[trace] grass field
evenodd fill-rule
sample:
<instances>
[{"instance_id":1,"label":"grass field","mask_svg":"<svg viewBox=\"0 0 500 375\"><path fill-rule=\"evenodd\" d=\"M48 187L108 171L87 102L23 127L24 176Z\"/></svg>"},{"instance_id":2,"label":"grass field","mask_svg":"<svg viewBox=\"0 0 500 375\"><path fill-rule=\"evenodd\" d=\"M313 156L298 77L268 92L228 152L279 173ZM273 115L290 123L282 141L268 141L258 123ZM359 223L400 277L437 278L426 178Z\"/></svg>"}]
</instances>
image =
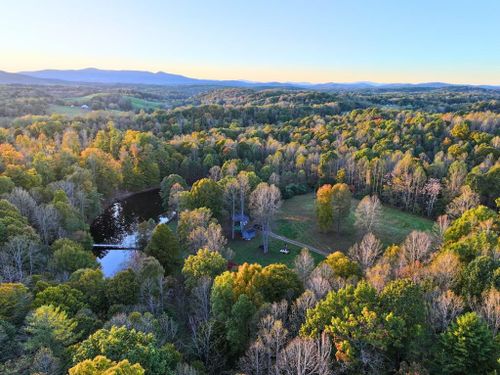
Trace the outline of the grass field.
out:
<instances>
[{"instance_id":1,"label":"grass field","mask_svg":"<svg viewBox=\"0 0 500 375\"><path fill-rule=\"evenodd\" d=\"M52 115L52 113L61 114L69 117L73 117L86 114L90 111L82 109L78 106L70 107L72 106L60 105L50 105L48 110Z\"/></svg>"},{"instance_id":2,"label":"grass field","mask_svg":"<svg viewBox=\"0 0 500 375\"><path fill-rule=\"evenodd\" d=\"M78 116L84 116L90 113L100 112L98 111L94 111L87 109L83 109L79 106L75 106L71 107L70 105L50 105L47 111L51 114L59 114L67 116L71 118ZM112 114L116 116L123 115L126 113L121 111L115 110L106 110L106 114Z\"/></svg>"},{"instance_id":3,"label":"grass field","mask_svg":"<svg viewBox=\"0 0 500 375\"><path fill-rule=\"evenodd\" d=\"M145 109L143 110L151 109L164 108L164 104L160 103L161 102L150 101L143 99L131 96L127 96L130 100L133 108L134 110L139 109Z\"/></svg>"},{"instance_id":4,"label":"grass field","mask_svg":"<svg viewBox=\"0 0 500 375\"><path fill-rule=\"evenodd\" d=\"M335 230L328 233L320 232L316 222L315 207L315 197L313 193L293 197L284 201L273 225L272 230L276 233L329 252L340 250L345 251L362 237L356 230L354 226L354 211L359 201L353 199L351 206L351 212L344 222L339 233ZM381 225L375 232L376 236L386 245L401 243L412 230L426 231L432 228L433 222L428 219L385 206L382 212ZM236 240L229 241L229 245L236 253L235 259L236 263L249 262L256 262L264 265L275 262L291 264L293 259L300 249L289 245L291 252L287 256L278 252L283 245L281 241L270 239L270 252L265 255L258 248L261 239L257 238L251 241ZM315 254L315 259L320 260L322 256Z\"/></svg>"},{"instance_id":5,"label":"grass field","mask_svg":"<svg viewBox=\"0 0 500 375\"><path fill-rule=\"evenodd\" d=\"M144 99L133 96L127 95L124 97L130 100L133 110L137 110L144 109L144 110L153 109L163 108L165 107L164 103ZM76 107L83 104L88 104L94 98L101 96L105 96L108 94L102 93L94 93L86 96L70 98L66 98L65 101L69 106L56 106L61 107L71 108L68 104L74 103Z\"/></svg>"},{"instance_id":6,"label":"grass field","mask_svg":"<svg viewBox=\"0 0 500 375\"><path fill-rule=\"evenodd\" d=\"M264 266L273 263L282 263L292 267L294 259L299 253L301 249L299 247L288 244L289 254L283 254L278 251L284 246L283 242L272 238L269 239L269 252L265 255L259 247L261 243L260 233L257 237L250 241L246 241L241 239L229 240L228 246L235 251L234 262L241 264L245 262L252 263L258 263ZM324 257L321 255L314 253L310 253L318 264Z\"/></svg>"}]
</instances>

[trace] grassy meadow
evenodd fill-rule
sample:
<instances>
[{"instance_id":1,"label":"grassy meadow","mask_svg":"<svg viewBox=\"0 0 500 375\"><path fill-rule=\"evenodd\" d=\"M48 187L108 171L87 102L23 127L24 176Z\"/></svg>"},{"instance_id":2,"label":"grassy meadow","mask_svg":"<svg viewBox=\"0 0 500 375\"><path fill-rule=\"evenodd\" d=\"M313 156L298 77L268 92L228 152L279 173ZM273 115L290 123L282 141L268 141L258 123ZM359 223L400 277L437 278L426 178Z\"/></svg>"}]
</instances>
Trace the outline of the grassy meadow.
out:
<instances>
[{"instance_id":1,"label":"grassy meadow","mask_svg":"<svg viewBox=\"0 0 500 375\"><path fill-rule=\"evenodd\" d=\"M321 232L317 224L315 210L315 193L304 194L284 201L272 227L275 233L329 252L340 250L345 252L348 248L361 239L362 235L358 233L354 225L355 218L354 212L359 200L352 199L351 211L341 227L340 233L335 230L326 233ZM412 230L429 231L433 224L431 220L390 207L384 205L380 224L375 233L385 246L401 243ZM293 259L301 249L293 245L289 245L290 253L287 255L279 253L279 249L283 246L283 242L275 239L270 239L270 250L268 254L263 254L259 247L261 242L259 237L248 242L240 239L230 240L228 244L235 252L235 263L255 262L265 265L277 262L293 265ZM318 254L313 254L317 262L324 258Z\"/></svg>"}]
</instances>

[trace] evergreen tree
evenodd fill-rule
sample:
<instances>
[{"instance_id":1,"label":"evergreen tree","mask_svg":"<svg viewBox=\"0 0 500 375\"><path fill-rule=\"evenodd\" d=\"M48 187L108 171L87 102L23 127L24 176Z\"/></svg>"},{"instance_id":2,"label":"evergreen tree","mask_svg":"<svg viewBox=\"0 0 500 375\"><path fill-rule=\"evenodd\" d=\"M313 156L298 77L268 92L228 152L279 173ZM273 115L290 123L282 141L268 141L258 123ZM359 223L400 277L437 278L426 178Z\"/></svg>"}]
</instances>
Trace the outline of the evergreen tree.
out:
<instances>
[{"instance_id":1,"label":"evergreen tree","mask_svg":"<svg viewBox=\"0 0 500 375\"><path fill-rule=\"evenodd\" d=\"M159 224L154 230L150 241L145 249L145 253L156 258L164 268L167 274L171 274L175 272L180 265L180 246L176 236L168 226L167 224Z\"/></svg>"}]
</instances>

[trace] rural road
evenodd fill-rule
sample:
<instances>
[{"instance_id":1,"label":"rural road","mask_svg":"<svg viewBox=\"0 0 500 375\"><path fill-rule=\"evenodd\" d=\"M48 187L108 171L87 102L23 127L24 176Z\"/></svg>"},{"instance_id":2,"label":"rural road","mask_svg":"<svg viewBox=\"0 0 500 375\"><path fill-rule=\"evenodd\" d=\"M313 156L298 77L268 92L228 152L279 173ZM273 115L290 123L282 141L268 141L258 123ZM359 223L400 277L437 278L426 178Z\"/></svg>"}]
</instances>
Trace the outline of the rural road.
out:
<instances>
[{"instance_id":1,"label":"rural road","mask_svg":"<svg viewBox=\"0 0 500 375\"><path fill-rule=\"evenodd\" d=\"M324 256L328 256L330 253L328 252L297 241L288 238L277 234L270 231L269 234L270 237L295 245L302 248L306 248L310 250L311 251L315 252Z\"/></svg>"}]
</instances>

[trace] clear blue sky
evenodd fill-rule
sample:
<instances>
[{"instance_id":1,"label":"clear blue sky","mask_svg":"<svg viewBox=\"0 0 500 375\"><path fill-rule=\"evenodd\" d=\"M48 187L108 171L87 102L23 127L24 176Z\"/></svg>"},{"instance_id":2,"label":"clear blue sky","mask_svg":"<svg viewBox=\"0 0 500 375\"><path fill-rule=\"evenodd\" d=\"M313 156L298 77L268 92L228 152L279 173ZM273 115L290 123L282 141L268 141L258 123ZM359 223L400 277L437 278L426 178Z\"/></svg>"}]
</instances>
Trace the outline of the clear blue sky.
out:
<instances>
[{"instance_id":1,"label":"clear blue sky","mask_svg":"<svg viewBox=\"0 0 500 375\"><path fill-rule=\"evenodd\" d=\"M325 82L330 81L342 82L366 80L382 82L406 82L443 81L461 83L500 84L500 0L302 0L277 1L243 0L206 1L98 0L2 0L0 7L0 70L15 71L51 68L76 68L93 67L115 69L159 70L203 78Z\"/></svg>"}]
</instances>

